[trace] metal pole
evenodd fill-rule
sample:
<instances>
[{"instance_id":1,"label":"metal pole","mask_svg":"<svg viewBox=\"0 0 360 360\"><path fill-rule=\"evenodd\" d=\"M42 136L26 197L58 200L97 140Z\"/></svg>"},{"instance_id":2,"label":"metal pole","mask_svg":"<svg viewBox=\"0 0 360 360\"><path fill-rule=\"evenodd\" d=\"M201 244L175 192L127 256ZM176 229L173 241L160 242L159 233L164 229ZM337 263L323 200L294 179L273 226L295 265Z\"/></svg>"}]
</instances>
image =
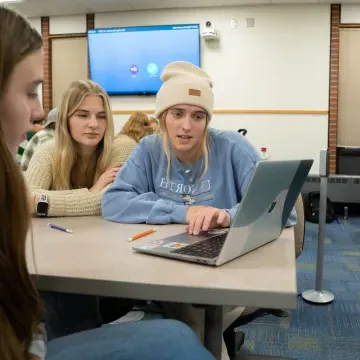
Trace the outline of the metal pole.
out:
<instances>
[{"instance_id":1,"label":"metal pole","mask_svg":"<svg viewBox=\"0 0 360 360\"><path fill-rule=\"evenodd\" d=\"M320 202L319 213L318 236L318 247L317 252L316 275L316 280L315 291L321 291L322 287L323 277L324 255L324 243L326 232L326 219L327 197L327 177L320 177Z\"/></svg>"},{"instance_id":2,"label":"metal pole","mask_svg":"<svg viewBox=\"0 0 360 360\"><path fill-rule=\"evenodd\" d=\"M316 265L316 277L315 290L308 290L303 292L302 296L306 301L314 303L322 304L331 303L334 299L334 295L331 293L322 289L324 258L324 248L326 229L326 219L327 197L328 171L328 150L322 150L320 154L320 193L319 214L318 237L317 262Z\"/></svg>"}]
</instances>

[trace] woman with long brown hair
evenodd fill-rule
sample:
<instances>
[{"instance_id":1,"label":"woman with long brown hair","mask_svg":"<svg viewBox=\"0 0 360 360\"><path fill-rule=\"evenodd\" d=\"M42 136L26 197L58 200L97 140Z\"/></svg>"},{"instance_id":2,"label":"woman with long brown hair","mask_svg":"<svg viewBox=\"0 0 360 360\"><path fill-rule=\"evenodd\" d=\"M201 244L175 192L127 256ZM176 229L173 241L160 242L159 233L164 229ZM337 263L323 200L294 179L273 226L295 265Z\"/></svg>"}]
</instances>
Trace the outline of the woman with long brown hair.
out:
<instances>
[{"instance_id":1,"label":"woman with long brown hair","mask_svg":"<svg viewBox=\"0 0 360 360\"><path fill-rule=\"evenodd\" d=\"M27 235L29 223L29 214L25 194L25 188L19 168L14 160L17 149L25 133L31 129L31 121L44 115L37 94L37 87L42 81L43 65L42 39L39 34L35 31L18 15L0 7L0 214L1 218L0 235L0 354L1 360L17 360L24 359L31 343L33 334L37 332L41 311L38 294L27 270L25 254L25 240Z\"/></svg>"},{"instance_id":2,"label":"woman with long brown hair","mask_svg":"<svg viewBox=\"0 0 360 360\"><path fill-rule=\"evenodd\" d=\"M37 290L27 269L25 247L29 224L29 208L26 200L26 190L20 170L15 161L16 150L25 132L31 128L32 121L44 116L38 97L38 86L43 80L43 54L41 37L20 14L0 5L0 215L1 219L0 236L0 360L17 360L44 359L46 354L45 337L45 330L39 326L43 314ZM144 322L101 328L68 336L49 342L47 360L103 359L126 360L139 358L144 359L212 359L211 355L203 348L190 330L179 323L162 320Z\"/></svg>"},{"instance_id":3,"label":"woman with long brown hair","mask_svg":"<svg viewBox=\"0 0 360 360\"><path fill-rule=\"evenodd\" d=\"M117 140L128 138L132 139L134 142L134 148L138 142L144 137L153 133L153 129L150 125L150 120L147 114L143 112L133 112L129 118L118 135Z\"/></svg>"}]
</instances>

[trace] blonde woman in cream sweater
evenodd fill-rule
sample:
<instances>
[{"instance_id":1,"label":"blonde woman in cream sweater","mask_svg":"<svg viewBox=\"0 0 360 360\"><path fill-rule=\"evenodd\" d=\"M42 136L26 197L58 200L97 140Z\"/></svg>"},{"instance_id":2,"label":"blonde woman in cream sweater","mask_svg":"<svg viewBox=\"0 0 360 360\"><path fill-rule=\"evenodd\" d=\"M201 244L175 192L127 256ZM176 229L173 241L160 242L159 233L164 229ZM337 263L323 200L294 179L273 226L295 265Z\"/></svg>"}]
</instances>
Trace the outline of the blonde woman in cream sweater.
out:
<instances>
[{"instance_id":1,"label":"blonde woman in cream sweater","mask_svg":"<svg viewBox=\"0 0 360 360\"><path fill-rule=\"evenodd\" d=\"M89 80L72 82L63 95L58 108L55 139L47 142L36 150L25 173L25 177L30 194L29 204L33 215L50 216L77 216L100 215L101 200L104 191L113 181L120 168L125 162L136 145L130 138L114 139L114 127L109 98L103 89L97 84ZM126 314L134 305L134 301L130 300L81 295L44 292L42 295L46 309L45 323L49 339L65 335L80 330L87 330L100 325L102 321L110 322ZM58 312L59 308L67 310Z\"/></svg>"},{"instance_id":2,"label":"blonde woman in cream sweater","mask_svg":"<svg viewBox=\"0 0 360 360\"><path fill-rule=\"evenodd\" d=\"M114 140L114 127L109 98L103 89L97 84L89 80L73 81L63 95L58 108L58 115L55 139L46 143L37 150L31 160L25 176L30 194L29 204L34 215L51 216L74 216L101 215L101 199L104 191L114 180L117 173L136 145L132 140L125 137Z\"/></svg>"}]
</instances>

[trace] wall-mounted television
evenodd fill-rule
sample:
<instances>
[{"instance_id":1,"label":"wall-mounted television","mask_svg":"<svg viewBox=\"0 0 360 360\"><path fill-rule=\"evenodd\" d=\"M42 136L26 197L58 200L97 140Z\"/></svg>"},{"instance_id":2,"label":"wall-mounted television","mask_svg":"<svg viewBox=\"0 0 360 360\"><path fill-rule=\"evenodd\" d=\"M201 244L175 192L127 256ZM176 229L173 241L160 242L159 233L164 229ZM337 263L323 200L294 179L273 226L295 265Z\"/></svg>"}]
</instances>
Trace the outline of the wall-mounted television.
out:
<instances>
[{"instance_id":1,"label":"wall-mounted television","mask_svg":"<svg viewBox=\"0 0 360 360\"><path fill-rule=\"evenodd\" d=\"M163 68L172 61L188 61L200 67L200 35L199 24L180 24L174 25L148 26L94 29L88 31L88 43L90 74L90 78L101 85L109 95L137 95L156 94L162 83L160 77Z\"/></svg>"}]
</instances>

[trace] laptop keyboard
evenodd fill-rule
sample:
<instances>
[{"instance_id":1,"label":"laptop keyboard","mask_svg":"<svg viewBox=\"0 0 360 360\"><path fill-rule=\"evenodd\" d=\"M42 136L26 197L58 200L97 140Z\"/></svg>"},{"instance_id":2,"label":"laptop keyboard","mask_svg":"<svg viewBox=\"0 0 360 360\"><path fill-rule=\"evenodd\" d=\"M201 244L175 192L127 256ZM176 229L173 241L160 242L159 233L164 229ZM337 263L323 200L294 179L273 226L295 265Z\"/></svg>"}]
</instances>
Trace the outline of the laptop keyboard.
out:
<instances>
[{"instance_id":1,"label":"laptop keyboard","mask_svg":"<svg viewBox=\"0 0 360 360\"><path fill-rule=\"evenodd\" d=\"M226 238L227 234L228 233L224 233L196 243L191 245L190 245L171 251L171 253L175 253L180 254L206 258L214 258L219 255Z\"/></svg>"}]
</instances>

